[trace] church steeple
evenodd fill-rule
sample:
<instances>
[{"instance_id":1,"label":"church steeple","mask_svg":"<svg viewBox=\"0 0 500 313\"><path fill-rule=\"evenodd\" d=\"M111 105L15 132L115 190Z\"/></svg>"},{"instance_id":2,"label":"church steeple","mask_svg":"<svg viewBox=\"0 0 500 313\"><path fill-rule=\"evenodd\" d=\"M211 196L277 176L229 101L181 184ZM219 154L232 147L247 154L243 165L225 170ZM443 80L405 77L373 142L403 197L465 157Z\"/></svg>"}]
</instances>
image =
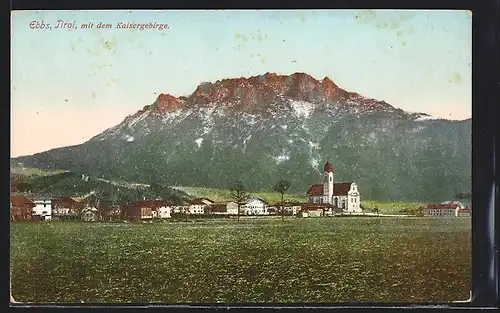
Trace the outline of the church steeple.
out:
<instances>
[{"instance_id":1,"label":"church steeple","mask_svg":"<svg viewBox=\"0 0 500 313\"><path fill-rule=\"evenodd\" d=\"M327 161L324 166L324 170L325 174L327 172L334 172L334 168L332 164L330 163L328 159L327 160Z\"/></svg>"},{"instance_id":2,"label":"church steeple","mask_svg":"<svg viewBox=\"0 0 500 313\"><path fill-rule=\"evenodd\" d=\"M330 163L328 159L324 166L324 173L323 194L323 202L333 204L333 190L334 184L333 180L334 172L334 168L332 164Z\"/></svg>"}]
</instances>

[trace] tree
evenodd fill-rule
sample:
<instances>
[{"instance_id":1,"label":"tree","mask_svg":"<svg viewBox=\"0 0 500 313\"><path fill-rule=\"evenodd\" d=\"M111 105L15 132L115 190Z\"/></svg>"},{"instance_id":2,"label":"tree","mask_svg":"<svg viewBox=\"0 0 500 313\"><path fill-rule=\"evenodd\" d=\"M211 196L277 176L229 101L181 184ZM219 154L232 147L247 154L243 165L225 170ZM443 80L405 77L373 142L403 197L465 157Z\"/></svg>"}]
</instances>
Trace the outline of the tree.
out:
<instances>
[{"instance_id":1,"label":"tree","mask_svg":"<svg viewBox=\"0 0 500 313\"><path fill-rule=\"evenodd\" d=\"M241 204L244 204L246 200L250 197L250 195L246 190L244 185L242 181L237 181L234 185L229 188L230 190L230 197L233 201L237 203L238 208L237 217L238 222L240 218L240 210Z\"/></svg>"},{"instance_id":2,"label":"tree","mask_svg":"<svg viewBox=\"0 0 500 313\"><path fill-rule=\"evenodd\" d=\"M289 189L291 184L289 181L282 179L273 187L273 191L277 192L281 194L281 213L282 219L284 222L284 195L288 189Z\"/></svg>"},{"instance_id":3,"label":"tree","mask_svg":"<svg viewBox=\"0 0 500 313\"><path fill-rule=\"evenodd\" d=\"M111 193L107 191L103 191L99 190L87 198L87 203L92 207L96 209L99 216L103 220L109 215L111 206L110 205L110 201L112 197Z\"/></svg>"},{"instance_id":4,"label":"tree","mask_svg":"<svg viewBox=\"0 0 500 313\"><path fill-rule=\"evenodd\" d=\"M29 192L32 188L32 186L31 184L27 182L22 181L15 184L15 191L23 193L25 192Z\"/></svg>"}]
</instances>

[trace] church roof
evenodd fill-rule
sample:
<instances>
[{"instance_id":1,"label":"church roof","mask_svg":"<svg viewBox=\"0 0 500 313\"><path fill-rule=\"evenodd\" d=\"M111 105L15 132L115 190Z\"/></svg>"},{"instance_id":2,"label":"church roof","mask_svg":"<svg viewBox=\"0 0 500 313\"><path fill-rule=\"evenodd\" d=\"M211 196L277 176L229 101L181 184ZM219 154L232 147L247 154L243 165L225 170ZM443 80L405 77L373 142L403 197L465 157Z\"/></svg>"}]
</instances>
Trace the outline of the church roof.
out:
<instances>
[{"instance_id":1,"label":"church roof","mask_svg":"<svg viewBox=\"0 0 500 313\"><path fill-rule=\"evenodd\" d=\"M333 195L336 196L343 196L347 195L351 187L351 183L334 183L333 186ZM323 196L324 194L323 184L316 184L311 186L307 192L308 197L309 196Z\"/></svg>"},{"instance_id":2,"label":"church roof","mask_svg":"<svg viewBox=\"0 0 500 313\"><path fill-rule=\"evenodd\" d=\"M335 183L333 189L333 195L336 196L343 196L347 195L351 187L351 184L353 183Z\"/></svg>"},{"instance_id":3,"label":"church roof","mask_svg":"<svg viewBox=\"0 0 500 313\"><path fill-rule=\"evenodd\" d=\"M312 185L307 192L307 195L310 196L323 196L323 185L321 184L315 184L317 185Z\"/></svg>"}]
</instances>

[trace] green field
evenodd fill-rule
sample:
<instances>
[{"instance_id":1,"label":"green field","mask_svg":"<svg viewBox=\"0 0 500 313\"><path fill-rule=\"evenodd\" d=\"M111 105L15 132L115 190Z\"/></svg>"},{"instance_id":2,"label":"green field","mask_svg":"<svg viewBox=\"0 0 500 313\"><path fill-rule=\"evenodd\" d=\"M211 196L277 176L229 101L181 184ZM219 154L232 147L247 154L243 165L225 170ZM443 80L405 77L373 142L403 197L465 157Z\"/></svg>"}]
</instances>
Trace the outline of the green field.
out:
<instances>
[{"instance_id":1,"label":"green field","mask_svg":"<svg viewBox=\"0 0 500 313\"><path fill-rule=\"evenodd\" d=\"M373 208L377 207L379 209L379 213L384 214L399 214L403 213L402 210L406 209L410 212L403 212L406 214L410 213L416 214L418 207L425 206L425 203L403 202L376 201L368 200L362 200L361 203L365 208Z\"/></svg>"},{"instance_id":2,"label":"green field","mask_svg":"<svg viewBox=\"0 0 500 313\"><path fill-rule=\"evenodd\" d=\"M471 286L471 218L345 218L289 218L283 222L278 218L230 220L202 220L186 222L116 223L17 222L11 224L11 263L13 295L16 301L43 303L90 303L145 303L333 303L359 301L394 302L445 302L468 299Z\"/></svg>"}]
</instances>

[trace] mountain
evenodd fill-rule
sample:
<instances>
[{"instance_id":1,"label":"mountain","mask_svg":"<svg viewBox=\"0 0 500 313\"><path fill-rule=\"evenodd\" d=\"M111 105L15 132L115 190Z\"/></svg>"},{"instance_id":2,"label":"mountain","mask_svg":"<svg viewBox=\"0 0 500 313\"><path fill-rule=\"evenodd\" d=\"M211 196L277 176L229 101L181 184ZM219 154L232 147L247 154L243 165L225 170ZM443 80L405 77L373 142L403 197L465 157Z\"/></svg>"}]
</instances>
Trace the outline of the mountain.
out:
<instances>
[{"instance_id":1,"label":"mountain","mask_svg":"<svg viewBox=\"0 0 500 313\"><path fill-rule=\"evenodd\" d=\"M240 178L251 191L269 190L279 178L288 178L292 183L291 192L306 192L310 184L318 183L322 178L322 167L327 158L335 165L335 181L357 181L364 199L435 201L448 199L460 192L469 192L471 188L471 120L455 121L434 118L426 114L405 112L385 102L367 98L356 93L343 90L328 78L317 80L304 72L285 75L268 73L259 76L219 80L213 83L201 83L190 96L175 97L169 94L160 94L154 103L146 106L117 125L79 145L55 149L33 155L12 159L12 164L42 169L63 169L103 178L174 185L224 188Z\"/></svg>"}]
</instances>

